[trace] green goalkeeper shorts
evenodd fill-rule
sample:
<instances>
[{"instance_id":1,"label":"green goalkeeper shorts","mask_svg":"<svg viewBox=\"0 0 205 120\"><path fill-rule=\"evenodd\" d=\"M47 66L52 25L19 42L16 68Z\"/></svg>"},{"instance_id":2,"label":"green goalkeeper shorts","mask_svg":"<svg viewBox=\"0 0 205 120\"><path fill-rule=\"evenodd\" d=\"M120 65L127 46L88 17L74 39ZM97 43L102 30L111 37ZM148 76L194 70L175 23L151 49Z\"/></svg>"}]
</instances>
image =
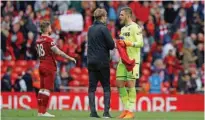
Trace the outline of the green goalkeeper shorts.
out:
<instances>
[{"instance_id":1,"label":"green goalkeeper shorts","mask_svg":"<svg viewBox=\"0 0 205 120\"><path fill-rule=\"evenodd\" d=\"M125 80L123 81L131 80L135 80L139 78L139 64L135 64L135 65L132 71L129 72L129 70L128 72L124 64L120 61L118 64L117 68L116 75L117 80Z\"/></svg>"}]
</instances>

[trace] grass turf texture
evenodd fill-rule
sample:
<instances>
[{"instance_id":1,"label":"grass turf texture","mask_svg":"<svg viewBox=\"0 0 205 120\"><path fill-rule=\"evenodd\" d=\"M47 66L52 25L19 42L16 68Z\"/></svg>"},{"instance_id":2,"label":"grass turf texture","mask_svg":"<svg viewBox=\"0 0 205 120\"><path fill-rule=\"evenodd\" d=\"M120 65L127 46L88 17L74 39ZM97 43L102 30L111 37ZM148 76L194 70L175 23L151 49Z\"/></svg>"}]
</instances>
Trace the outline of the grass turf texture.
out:
<instances>
[{"instance_id":1,"label":"grass turf texture","mask_svg":"<svg viewBox=\"0 0 205 120\"><path fill-rule=\"evenodd\" d=\"M37 117L37 112L34 110L1 110L1 120L97 120L97 118L91 118L87 116L89 116L89 112L87 111L64 111L58 110L48 111L52 114L56 115L56 117L54 118ZM204 113L202 112L135 112L135 120L204 120ZM113 117L117 117L122 112L112 111L111 114ZM98 113L101 117L103 113L102 112L98 112ZM111 120L118 120L120 119L114 118L110 119ZM99 119L104 119L102 118L101 118Z\"/></svg>"}]
</instances>

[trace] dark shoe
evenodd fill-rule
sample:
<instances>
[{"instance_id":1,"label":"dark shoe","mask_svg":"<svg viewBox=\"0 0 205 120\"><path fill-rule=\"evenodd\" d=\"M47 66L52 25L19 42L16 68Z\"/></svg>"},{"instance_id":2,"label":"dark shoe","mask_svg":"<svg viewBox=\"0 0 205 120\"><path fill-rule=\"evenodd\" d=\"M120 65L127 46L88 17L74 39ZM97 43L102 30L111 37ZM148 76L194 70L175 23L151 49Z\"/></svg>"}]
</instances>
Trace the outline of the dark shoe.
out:
<instances>
[{"instance_id":1,"label":"dark shoe","mask_svg":"<svg viewBox=\"0 0 205 120\"><path fill-rule=\"evenodd\" d=\"M100 116L98 116L97 112L93 112L95 113L90 113L90 117L100 118Z\"/></svg>"},{"instance_id":2,"label":"dark shoe","mask_svg":"<svg viewBox=\"0 0 205 120\"><path fill-rule=\"evenodd\" d=\"M110 114L108 113L110 112L106 112L104 113L103 114L103 118L112 118Z\"/></svg>"}]
</instances>

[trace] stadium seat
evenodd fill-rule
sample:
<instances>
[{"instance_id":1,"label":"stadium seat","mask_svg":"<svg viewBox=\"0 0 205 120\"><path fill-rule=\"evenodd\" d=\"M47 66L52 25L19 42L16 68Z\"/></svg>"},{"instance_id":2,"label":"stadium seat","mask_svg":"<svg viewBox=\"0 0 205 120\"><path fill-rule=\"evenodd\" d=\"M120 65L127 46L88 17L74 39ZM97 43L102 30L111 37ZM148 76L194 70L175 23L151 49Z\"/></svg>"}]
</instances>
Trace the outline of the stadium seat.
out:
<instances>
[{"instance_id":1,"label":"stadium seat","mask_svg":"<svg viewBox=\"0 0 205 120\"><path fill-rule=\"evenodd\" d=\"M30 61L27 61L28 68L31 67L29 68L34 68L37 64L37 62L33 60L29 60Z\"/></svg>"},{"instance_id":2,"label":"stadium seat","mask_svg":"<svg viewBox=\"0 0 205 120\"><path fill-rule=\"evenodd\" d=\"M146 69L143 69L142 72L142 74L149 77L151 74L150 70Z\"/></svg>"},{"instance_id":3,"label":"stadium seat","mask_svg":"<svg viewBox=\"0 0 205 120\"><path fill-rule=\"evenodd\" d=\"M170 83L167 81L163 83L163 86L167 88L171 87L170 86Z\"/></svg>"},{"instance_id":4,"label":"stadium seat","mask_svg":"<svg viewBox=\"0 0 205 120\"><path fill-rule=\"evenodd\" d=\"M142 69L149 69L150 71L151 67L151 63L147 62L143 62L142 65Z\"/></svg>"},{"instance_id":5,"label":"stadium seat","mask_svg":"<svg viewBox=\"0 0 205 120\"><path fill-rule=\"evenodd\" d=\"M79 78L80 86L84 86L89 82L87 82L89 78L88 79L88 75L84 74L80 75L80 80Z\"/></svg>"},{"instance_id":6,"label":"stadium seat","mask_svg":"<svg viewBox=\"0 0 205 120\"><path fill-rule=\"evenodd\" d=\"M15 61L6 61L4 62L5 66L8 66L13 67L15 65Z\"/></svg>"},{"instance_id":7,"label":"stadium seat","mask_svg":"<svg viewBox=\"0 0 205 120\"><path fill-rule=\"evenodd\" d=\"M110 77L110 81L116 81L116 76L115 75L111 75Z\"/></svg>"},{"instance_id":8,"label":"stadium seat","mask_svg":"<svg viewBox=\"0 0 205 120\"><path fill-rule=\"evenodd\" d=\"M80 85L80 82L78 80L74 80L70 82L69 81L69 86L75 87Z\"/></svg>"},{"instance_id":9,"label":"stadium seat","mask_svg":"<svg viewBox=\"0 0 205 120\"><path fill-rule=\"evenodd\" d=\"M21 74L25 71L25 68L21 67L15 67L13 70L14 73Z\"/></svg>"},{"instance_id":10,"label":"stadium seat","mask_svg":"<svg viewBox=\"0 0 205 120\"><path fill-rule=\"evenodd\" d=\"M72 76L72 74L76 74L80 75L81 73L81 68L77 67L73 67L75 68L71 68L69 72Z\"/></svg>"},{"instance_id":11,"label":"stadium seat","mask_svg":"<svg viewBox=\"0 0 205 120\"><path fill-rule=\"evenodd\" d=\"M88 74L88 69L86 68L82 68L81 72L82 70L82 74Z\"/></svg>"},{"instance_id":12,"label":"stadium seat","mask_svg":"<svg viewBox=\"0 0 205 120\"><path fill-rule=\"evenodd\" d=\"M152 55L148 55L147 62L151 63L153 59Z\"/></svg>"},{"instance_id":13,"label":"stadium seat","mask_svg":"<svg viewBox=\"0 0 205 120\"><path fill-rule=\"evenodd\" d=\"M17 62L16 60L15 66L27 67L27 61L25 60L18 60ZM29 64L29 66L30 66L30 65Z\"/></svg>"},{"instance_id":14,"label":"stadium seat","mask_svg":"<svg viewBox=\"0 0 205 120\"><path fill-rule=\"evenodd\" d=\"M112 87L116 87L116 81L110 81L110 83Z\"/></svg>"},{"instance_id":15,"label":"stadium seat","mask_svg":"<svg viewBox=\"0 0 205 120\"><path fill-rule=\"evenodd\" d=\"M7 71L7 67L9 67L4 65L1 67L1 72L5 73Z\"/></svg>"},{"instance_id":16,"label":"stadium seat","mask_svg":"<svg viewBox=\"0 0 205 120\"><path fill-rule=\"evenodd\" d=\"M0 64L1 68L4 64L4 61L1 60Z\"/></svg>"},{"instance_id":17,"label":"stadium seat","mask_svg":"<svg viewBox=\"0 0 205 120\"><path fill-rule=\"evenodd\" d=\"M148 82L148 77L144 75L142 75L139 80L140 83L147 82Z\"/></svg>"},{"instance_id":18,"label":"stadium seat","mask_svg":"<svg viewBox=\"0 0 205 120\"><path fill-rule=\"evenodd\" d=\"M72 74L71 76L73 79L74 80L78 79L78 76L80 76L76 74Z\"/></svg>"}]
</instances>

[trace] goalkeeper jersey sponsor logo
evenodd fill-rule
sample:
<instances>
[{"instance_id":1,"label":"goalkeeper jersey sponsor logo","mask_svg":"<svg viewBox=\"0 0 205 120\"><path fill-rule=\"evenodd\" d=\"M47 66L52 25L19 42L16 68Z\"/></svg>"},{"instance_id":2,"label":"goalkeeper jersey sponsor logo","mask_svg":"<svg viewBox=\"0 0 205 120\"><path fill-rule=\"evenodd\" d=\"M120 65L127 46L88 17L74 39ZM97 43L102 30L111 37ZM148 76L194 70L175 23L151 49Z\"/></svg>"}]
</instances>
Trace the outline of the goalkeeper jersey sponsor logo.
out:
<instances>
[{"instance_id":1,"label":"goalkeeper jersey sponsor logo","mask_svg":"<svg viewBox=\"0 0 205 120\"><path fill-rule=\"evenodd\" d=\"M130 32L126 32L122 34L124 35L122 36L130 36Z\"/></svg>"}]
</instances>

